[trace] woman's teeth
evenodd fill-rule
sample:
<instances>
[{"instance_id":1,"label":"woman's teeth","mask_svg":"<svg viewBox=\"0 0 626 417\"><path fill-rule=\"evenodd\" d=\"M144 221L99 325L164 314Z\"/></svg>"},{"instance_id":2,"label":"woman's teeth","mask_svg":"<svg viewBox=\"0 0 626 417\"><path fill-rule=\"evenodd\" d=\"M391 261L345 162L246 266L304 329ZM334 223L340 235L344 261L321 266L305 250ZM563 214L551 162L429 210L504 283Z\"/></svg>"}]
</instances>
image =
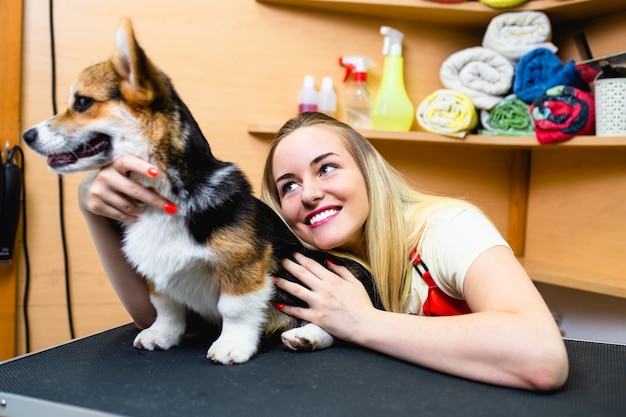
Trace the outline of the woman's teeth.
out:
<instances>
[{"instance_id":1,"label":"woman's teeth","mask_svg":"<svg viewBox=\"0 0 626 417\"><path fill-rule=\"evenodd\" d=\"M334 209L330 209L319 213L315 215L309 219L309 225L313 225L320 222L329 217L337 213L340 210Z\"/></svg>"}]
</instances>

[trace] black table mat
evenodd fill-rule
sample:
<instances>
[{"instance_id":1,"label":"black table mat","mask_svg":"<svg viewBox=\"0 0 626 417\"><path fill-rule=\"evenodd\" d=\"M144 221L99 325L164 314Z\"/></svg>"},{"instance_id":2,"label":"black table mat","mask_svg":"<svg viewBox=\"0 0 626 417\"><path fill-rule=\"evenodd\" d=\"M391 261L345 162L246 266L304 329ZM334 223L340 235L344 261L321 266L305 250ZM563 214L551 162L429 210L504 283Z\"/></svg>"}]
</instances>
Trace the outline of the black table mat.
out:
<instances>
[{"instance_id":1,"label":"black table mat","mask_svg":"<svg viewBox=\"0 0 626 417\"><path fill-rule=\"evenodd\" d=\"M556 392L541 393L497 387L461 379L402 362L368 350L345 344L316 352L289 352L275 339L265 341L259 354L246 364L227 366L213 364L204 357L213 335L187 338L182 345L167 351L145 351L132 348L132 342L138 331L130 324L53 348L0 363L0 391L127 416L280 416L368 416L372 415L463 416L626 416L626 346L567 340L566 344L570 359L570 376L564 388Z\"/></svg>"}]
</instances>

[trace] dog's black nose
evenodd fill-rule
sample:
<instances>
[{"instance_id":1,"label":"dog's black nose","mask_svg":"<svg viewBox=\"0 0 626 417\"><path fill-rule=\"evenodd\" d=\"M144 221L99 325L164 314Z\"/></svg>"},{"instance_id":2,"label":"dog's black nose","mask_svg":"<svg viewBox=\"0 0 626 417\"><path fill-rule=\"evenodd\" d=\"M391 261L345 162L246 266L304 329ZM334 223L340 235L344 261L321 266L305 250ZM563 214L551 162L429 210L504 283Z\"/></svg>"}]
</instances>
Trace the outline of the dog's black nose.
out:
<instances>
[{"instance_id":1,"label":"dog's black nose","mask_svg":"<svg viewBox=\"0 0 626 417\"><path fill-rule=\"evenodd\" d=\"M37 130L38 129L32 128L23 133L23 137L24 141L28 144L31 144L36 141L38 135Z\"/></svg>"}]
</instances>

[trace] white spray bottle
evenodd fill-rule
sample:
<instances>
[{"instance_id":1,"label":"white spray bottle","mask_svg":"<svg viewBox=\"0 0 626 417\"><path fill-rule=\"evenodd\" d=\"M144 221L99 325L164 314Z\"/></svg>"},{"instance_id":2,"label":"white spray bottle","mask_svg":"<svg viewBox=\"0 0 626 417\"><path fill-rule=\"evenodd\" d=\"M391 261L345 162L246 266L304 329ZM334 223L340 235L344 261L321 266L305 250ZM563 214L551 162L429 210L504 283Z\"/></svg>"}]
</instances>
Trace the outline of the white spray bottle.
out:
<instances>
[{"instance_id":1,"label":"white spray bottle","mask_svg":"<svg viewBox=\"0 0 626 417\"><path fill-rule=\"evenodd\" d=\"M367 69L375 66L374 61L367 57L361 56L345 56L339 58L339 63L347 69L343 80L346 84L344 94L345 99L344 106L344 121L352 127L356 129L372 129L371 107L372 105L372 94L367 84Z\"/></svg>"},{"instance_id":2,"label":"white spray bottle","mask_svg":"<svg viewBox=\"0 0 626 417\"><path fill-rule=\"evenodd\" d=\"M327 76L322 79L322 86L319 92L318 99L318 111L327 114L328 116L335 117L336 115L337 98L333 86L333 79Z\"/></svg>"},{"instance_id":3,"label":"white spray bottle","mask_svg":"<svg viewBox=\"0 0 626 417\"><path fill-rule=\"evenodd\" d=\"M414 107L407 94L404 81L404 62L402 54L402 47L403 33L390 27L382 26L380 32L384 37L383 55L385 55L382 79L380 87L372 108L372 121L374 129L394 131L409 131L415 118Z\"/></svg>"}]
</instances>

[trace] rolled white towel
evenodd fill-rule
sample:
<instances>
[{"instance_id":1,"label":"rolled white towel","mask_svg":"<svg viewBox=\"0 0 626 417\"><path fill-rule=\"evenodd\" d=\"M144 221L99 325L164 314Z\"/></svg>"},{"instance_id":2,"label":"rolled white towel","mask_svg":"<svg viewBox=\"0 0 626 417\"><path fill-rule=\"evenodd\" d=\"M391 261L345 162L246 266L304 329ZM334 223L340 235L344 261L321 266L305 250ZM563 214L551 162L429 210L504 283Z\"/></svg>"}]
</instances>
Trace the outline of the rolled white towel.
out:
<instances>
[{"instance_id":1,"label":"rolled white towel","mask_svg":"<svg viewBox=\"0 0 626 417\"><path fill-rule=\"evenodd\" d=\"M490 21L483 38L482 46L496 51L508 59L515 61L519 60L522 56L534 49L540 47L548 49L555 53L558 49L554 44L550 42L552 34L551 27L551 23L548 17L545 13L537 11L521 11L519 12L513 12L503 13L495 17Z\"/></svg>"},{"instance_id":2,"label":"rolled white towel","mask_svg":"<svg viewBox=\"0 0 626 417\"><path fill-rule=\"evenodd\" d=\"M473 102L476 108L490 110L505 96L510 92L514 74L514 67L510 61L494 50L478 46L464 49L453 54L444 61L440 69L440 78L442 83L446 88L466 94Z\"/></svg>"}]
</instances>

